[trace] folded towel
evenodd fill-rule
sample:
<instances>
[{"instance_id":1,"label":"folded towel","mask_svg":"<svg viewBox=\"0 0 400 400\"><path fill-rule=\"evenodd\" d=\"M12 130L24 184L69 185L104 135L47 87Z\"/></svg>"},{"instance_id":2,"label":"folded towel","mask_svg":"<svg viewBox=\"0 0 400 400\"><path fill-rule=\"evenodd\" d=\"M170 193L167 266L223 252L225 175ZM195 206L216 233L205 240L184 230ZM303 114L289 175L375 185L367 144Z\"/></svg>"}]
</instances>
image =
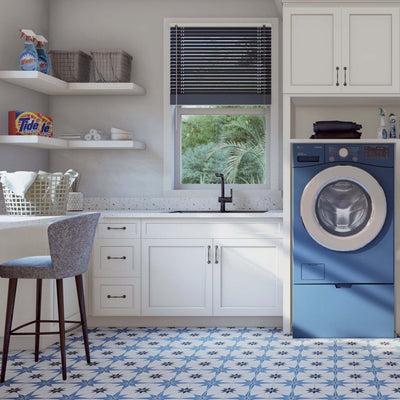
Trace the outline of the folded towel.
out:
<instances>
[{"instance_id":1,"label":"folded towel","mask_svg":"<svg viewBox=\"0 0 400 400\"><path fill-rule=\"evenodd\" d=\"M359 139L361 136L361 132L353 131L347 131L339 132L332 131L328 132L317 132L310 137L312 139Z\"/></svg>"},{"instance_id":2,"label":"folded towel","mask_svg":"<svg viewBox=\"0 0 400 400\"><path fill-rule=\"evenodd\" d=\"M14 194L19 196L24 197L26 193L35 180L37 176L37 172L24 171L20 171L9 173L5 171L1 171L1 183L8 187Z\"/></svg>"},{"instance_id":3,"label":"folded towel","mask_svg":"<svg viewBox=\"0 0 400 400\"><path fill-rule=\"evenodd\" d=\"M354 122L338 121L318 121L313 124L313 128L314 132L331 131L358 131L356 130L362 129L362 125L358 124Z\"/></svg>"}]
</instances>

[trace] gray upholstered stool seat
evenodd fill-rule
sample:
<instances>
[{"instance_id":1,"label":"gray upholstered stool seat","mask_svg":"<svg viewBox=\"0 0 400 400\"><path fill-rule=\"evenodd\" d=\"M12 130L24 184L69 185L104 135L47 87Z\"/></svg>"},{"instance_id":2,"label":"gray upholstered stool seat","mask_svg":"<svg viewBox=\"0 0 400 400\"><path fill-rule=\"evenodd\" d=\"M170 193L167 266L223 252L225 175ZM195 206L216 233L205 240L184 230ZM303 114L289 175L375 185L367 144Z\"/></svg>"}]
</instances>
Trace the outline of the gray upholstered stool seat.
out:
<instances>
[{"instance_id":1,"label":"gray upholstered stool seat","mask_svg":"<svg viewBox=\"0 0 400 400\"><path fill-rule=\"evenodd\" d=\"M6 278L29 279L56 279L55 272L52 265L52 261L50 256L33 256L31 257L26 257L13 260L7 262L0 265L0 277Z\"/></svg>"},{"instance_id":2,"label":"gray upholstered stool seat","mask_svg":"<svg viewBox=\"0 0 400 400\"><path fill-rule=\"evenodd\" d=\"M50 256L39 256L19 258L0 265L0 277L9 279L6 319L5 324L0 383L4 382L8 355L10 335L23 335L30 334L35 335L35 362L39 357L39 335L59 333L60 337L61 362L63 380L67 378L66 367L65 334L81 325L87 362L90 363L90 358L82 275L87 271L96 228L100 213L88 213L71 217L62 218L48 226L48 236L50 252ZM17 286L18 279L36 279L36 319L13 329L12 324ZM58 320L41 320L42 279L55 279L57 288ZM66 321L64 315L63 278L75 277L81 321ZM41 324L50 322L59 322L59 332L41 332ZM35 332L19 332L19 330L31 324L35 324ZM65 331L65 323L76 323L79 324ZM29 302L32 300L26 298L24 300Z\"/></svg>"}]
</instances>

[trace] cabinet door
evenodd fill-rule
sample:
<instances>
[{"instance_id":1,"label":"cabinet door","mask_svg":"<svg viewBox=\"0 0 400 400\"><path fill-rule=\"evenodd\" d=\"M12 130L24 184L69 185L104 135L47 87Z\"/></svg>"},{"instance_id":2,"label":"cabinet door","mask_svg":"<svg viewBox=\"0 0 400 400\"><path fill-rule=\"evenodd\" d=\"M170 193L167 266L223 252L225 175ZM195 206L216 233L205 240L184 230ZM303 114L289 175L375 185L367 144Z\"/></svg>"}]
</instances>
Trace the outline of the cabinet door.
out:
<instances>
[{"instance_id":1,"label":"cabinet door","mask_svg":"<svg viewBox=\"0 0 400 400\"><path fill-rule=\"evenodd\" d=\"M340 33L338 27L340 15L338 9L321 8L317 9L300 8L302 9L289 9L284 16L284 92L291 93L311 92L315 93L339 91L338 73L337 69L340 65Z\"/></svg>"},{"instance_id":2,"label":"cabinet door","mask_svg":"<svg viewBox=\"0 0 400 400\"><path fill-rule=\"evenodd\" d=\"M212 264L209 258L208 246L211 246L211 240L201 239L149 239L142 241L142 315L175 316L187 316L212 315Z\"/></svg>"},{"instance_id":3,"label":"cabinet door","mask_svg":"<svg viewBox=\"0 0 400 400\"><path fill-rule=\"evenodd\" d=\"M343 91L348 91L353 93L362 92L379 93L392 92L398 92L399 88L399 10L392 8L366 8L343 8L342 13L342 71L343 75L346 67L346 86L343 86Z\"/></svg>"},{"instance_id":4,"label":"cabinet door","mask_svg":"<svg viewBox=\"0 0 400 400\"><path fill-rule=\"evenodd\" d=\"M282 316L282 286L280 268L281 239L223 239L214 242L213 254L214 258L213 299L213 307L214 315L227 316Z\"/></svg>"}]
</instances>

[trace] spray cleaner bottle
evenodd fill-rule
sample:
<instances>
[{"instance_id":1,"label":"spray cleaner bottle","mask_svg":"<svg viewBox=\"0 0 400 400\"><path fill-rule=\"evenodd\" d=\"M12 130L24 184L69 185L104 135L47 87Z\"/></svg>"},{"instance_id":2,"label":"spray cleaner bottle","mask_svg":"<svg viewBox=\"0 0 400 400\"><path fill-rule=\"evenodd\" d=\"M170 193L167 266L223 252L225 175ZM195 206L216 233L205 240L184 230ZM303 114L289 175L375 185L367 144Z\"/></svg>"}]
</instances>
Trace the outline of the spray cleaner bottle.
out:
<instances>
[{"instance_id":1,"label":"spray cleaner bottle","mask_svg":"<svg viewBox=\"0 0 400 400\"><path fill-rule=\"evenodd\" d=\"M389 138L396 138L396 126L397 118L392 112L389 116L390 129L389 132Z\"/></svg>"},{"instance_id":2,"label":"spray cleaner bottle","mask_svg":"<svg viewBox=\"0 0 400 400\"><path fill-rule=\"evenodd\" d=\"M378 139L387 139L388 137L388 133L387 135L385 116L385 111L383 108L379 108L380 116L381 117L380 122L380 126L378 130L378 136L377 134Z\"/></svg>"},{"instance_id":3,"label":"spray cleaner bottle","mask_svg":"<svg viewBox=\"0 0 400 400\"><path fill-rule=\"evenodd\" d=\"M47 74L49 74L50 65L49 64L49 60L45 47L45 43L49 43L48 42L44 36L40 35L35 35L35 39L37 43L36 48L38 56L38 71Z\"/></svg>"},{"instance_id":4,"label":"spray cleaner bottle","mask_svg":"<svg viewBox=\"0 0 400 400\"><path fill-rule=\"evenodd\" d=\"M20 53L19 58L19 69L23 71L36 71L38 66L38 55L33 41L36 35L32 30L20 29L21 34L21 38L25 37L25 45L24 50Z\"/></svg>"}]
</instances>

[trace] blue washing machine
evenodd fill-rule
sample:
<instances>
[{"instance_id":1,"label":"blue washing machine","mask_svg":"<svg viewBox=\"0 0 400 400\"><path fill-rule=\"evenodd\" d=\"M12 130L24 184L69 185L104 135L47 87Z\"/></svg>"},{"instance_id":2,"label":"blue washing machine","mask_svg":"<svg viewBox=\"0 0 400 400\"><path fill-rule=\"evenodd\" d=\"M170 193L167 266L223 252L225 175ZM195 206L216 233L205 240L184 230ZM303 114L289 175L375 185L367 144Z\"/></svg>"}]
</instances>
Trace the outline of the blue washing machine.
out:
<instances>
[{"instance_id":1,"label":"blue washing machine","mask_svg":"<svg viewBox=\"0 0 400 400\"><path fill-rule=\"evenodd\" d=\"M293 267L292 316L294 337L394 337L394 144L294 144L292 150L292 221Z\"/></svg>"}]
</instances>

